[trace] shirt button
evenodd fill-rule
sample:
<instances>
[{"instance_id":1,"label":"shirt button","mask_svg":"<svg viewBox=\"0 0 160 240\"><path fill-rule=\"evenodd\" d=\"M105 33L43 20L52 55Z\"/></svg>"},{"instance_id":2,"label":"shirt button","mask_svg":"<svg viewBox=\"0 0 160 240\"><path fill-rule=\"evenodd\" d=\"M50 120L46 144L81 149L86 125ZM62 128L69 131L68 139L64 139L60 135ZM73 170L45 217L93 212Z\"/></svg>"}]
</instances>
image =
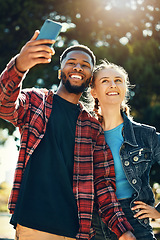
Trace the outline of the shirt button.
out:
<instances>
[{"instance_id":1,"label":"shirt button","mask_svg":"<svg viewBox=\"0 0 160 240\"><path fill-rule=\"evenodd\" d=\"M148 156L147 157L147 153L146 152L144 156L146 160Z\"/></svg>"},{"instance_id":2,"label":"shirt button","mask_svg":"<svg viewBox=\"0 0 160 240\"><path fill-rule=\"evenodd\" d=\"M146 219L144 221L145 224L148 224L148 221L150 220Z\"/></svg>"},{"instance_id":3,"label":"shirt button","mask_svg":"<svg viewBox=\"0 0 160 240\"><path fill-rule=\"evenodd\" d=\"M136 178L135 180L134 178L132 181L133 184L136 184L137 182Z\"/></svg>"},{"instance_id":4,"label":"shirt button","mask_svg":"<svg viewBox=\"0 0 160 240\"><path fill-rule=\"evenodd\" d=\"M129 161L125 161L124 165L127 166L129 166L130 162L129 164Z\"/></svg>"},{"instance_id":5,"label":"shirt button","mask_svg":"<svg viewBox=\"0 0 160 240\"><path fill-rule=\"evenodd\" d=\"M138 156L134 156L133 160L136 162L139 160Z\"/></svg>"}]
</instances>

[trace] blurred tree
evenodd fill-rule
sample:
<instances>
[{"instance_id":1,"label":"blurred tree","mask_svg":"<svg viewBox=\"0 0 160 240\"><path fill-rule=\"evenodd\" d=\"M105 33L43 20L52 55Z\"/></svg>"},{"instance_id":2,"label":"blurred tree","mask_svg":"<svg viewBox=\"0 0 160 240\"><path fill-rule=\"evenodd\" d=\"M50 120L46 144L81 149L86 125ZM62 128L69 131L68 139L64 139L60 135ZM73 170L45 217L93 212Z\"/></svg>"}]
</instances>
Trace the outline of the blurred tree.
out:
<instances>
[{"instance_id":1,"label":"blurred tree","mask_svg":"<svg viewBox=\"0 0 160 240\"><path fill-rule=\"evenodd\" d=\"M138 121L150 124L152 125L156 123L156 127L160 130L158 118L151 118L146 114L149 109L153 111L157 111L156 105L160 103L160 94L159 96L160 83L159 79L160 73L160 53L159 42L153 38L146 40L148 41L143 40L135 42L129 47L130 54L128 60L124 64L129 74L130 79L131 83L135 85L134 92L135 96L130 102L133 112L134 116ZM157 116L155 112L152 116Z\"/></svg>"},{"instance_id":2,"label":"blurred tree","mask_svg":"<svg viewBox=\"0 0 160 240\"><path fill-rule=\"evenodd\" d=\"M158 131L160 131L159 121L160 119L160 94L159 96L160 83L159 79L160 73L160 0L66 0L8 0L0 0L0 7L1 11L0 18L0 72L4 69L10 58L17 54L21 48L32 36L35 30L40 28L45 19L49 18L63 23L63 29L55 45L55 49L56 53L51 64L43 66L39 65L30 70L23 84L23 88L32 86L49 88L58 84L57 73L59 66L59 57L63 50L71 44L80 43L89 46L94 52L97 57L97 60L105 58L124 67L129 74L131 83L137 85L132 90L130 103L134 119L141 122L156 126ZM14 127L6 121L0 119L0 128L8 128L10 134L12 134ZM159 176L152 174L157 181ZM1 142L5 142L3 138Z\"/></svg>"},{"instance_id":3,"label":"blurred tree","mask_svg":"<svg viewBox=\"0 0 160 240\"><path fill-rule=\"evenodd\" d=\"M145 118L145 111L147 107L155 111L154 105L160 102L158 91L160 83L159 79L160 67L160 48L159 44L160 36L160 0L102 0L43 0L22 0L15 1L11 0L0 0L1 11L0 20L0 47L1 51L0 62L0 70L2 71L10 58L19 52L21 48L31 37L36 29L40 29L46 17L63 23L63 29L55 45L56 53L51 64L43 66L39 65L30 70L23 84L23 88L33 86L51 88L54 84L58 84L57 74L57 70L59 66L59 56L67 46L77 43L81 43L90 47L96 53L97 60L105 58L125 67L129 74L131 83L137 85L132 93L132 98L130 102L135 119L152 124L153 121L157 125L156 119L149 122ZM14 128L5 121L0 121L0 126L3 128L7 126L11 134Z\"/></svg>"}]
</instances>

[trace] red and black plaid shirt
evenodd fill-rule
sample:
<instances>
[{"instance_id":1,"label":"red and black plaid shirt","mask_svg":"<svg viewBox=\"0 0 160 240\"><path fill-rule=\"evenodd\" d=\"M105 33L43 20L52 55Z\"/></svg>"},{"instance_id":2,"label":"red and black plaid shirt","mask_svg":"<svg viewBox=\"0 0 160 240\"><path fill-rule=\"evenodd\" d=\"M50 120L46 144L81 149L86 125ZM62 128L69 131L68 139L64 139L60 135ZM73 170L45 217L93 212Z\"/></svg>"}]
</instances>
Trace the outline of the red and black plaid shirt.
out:
<instances>
[{"instance_id":1,"label":"red and black plaid shirt","mask_svg":"<svg viewBox=\"0 0 160 240\"><path fill-rule=\"evenodd\" d=\"M79 224L80 224L79 232L77 235L77 239L89 239L93 236L94 232L91 226L94 198L96 195L96 200L99 206L99 211L104 221L113 232L119 237L125 232L133 229L127 221L115 195L115 182L114 163L110 149L106 146L103 131L97 120L94 118L81 106L81 111L77 121L75 139L74 161L73 182L73 190L78 207ZM9 121L17 127L19 127L21 135L21 141L18 161L17 164L13 186L9 201L9 207L10 213L14 213L14 211L18 196L24 171L28 161L33 152L43 137L45 132L47 123L52 110L53 92L49 90L42 90L33 88L26 90L21 90L22 79L26 76L19 72L15 69L15 58L11 60L11 61L0 77L0 117Z\"/></svg>"}]
</instances>

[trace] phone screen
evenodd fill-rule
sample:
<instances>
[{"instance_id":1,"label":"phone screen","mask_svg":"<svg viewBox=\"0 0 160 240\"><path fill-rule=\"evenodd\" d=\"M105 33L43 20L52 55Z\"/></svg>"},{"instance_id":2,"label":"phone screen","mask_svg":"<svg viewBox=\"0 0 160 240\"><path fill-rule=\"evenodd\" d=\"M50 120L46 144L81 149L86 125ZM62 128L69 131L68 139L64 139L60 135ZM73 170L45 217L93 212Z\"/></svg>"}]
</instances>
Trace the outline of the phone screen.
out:
<instances>
[{"instance_id":1,"label":"phone screen","mask_svg":"<svg viewBox=\"0 0 160 240\"><path fill-rule=\"evenodd\" d=\"M37 40L40 39L49 39L56 40L56 39L60 32L62 28L62 24L58 22L53 21L49 19L47 19L42 26L40 30L40 34L38 35Z\"/></svg>"}]
</instances>

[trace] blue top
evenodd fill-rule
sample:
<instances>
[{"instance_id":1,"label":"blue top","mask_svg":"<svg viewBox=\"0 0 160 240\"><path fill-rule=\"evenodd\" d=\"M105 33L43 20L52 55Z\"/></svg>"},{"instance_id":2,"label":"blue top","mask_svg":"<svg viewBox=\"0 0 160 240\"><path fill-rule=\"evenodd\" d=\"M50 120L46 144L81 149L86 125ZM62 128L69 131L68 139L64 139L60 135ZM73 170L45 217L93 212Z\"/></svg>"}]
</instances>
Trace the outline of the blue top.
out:
<instances>
[{"instance_id":1,"label":"blue top","mask_svg":"<svg viewBox=\"0 0 160 240\"><path fill-rule=\"evenodd\" d=\"M122 134L123 123L121 124L115 128L104 132L105 134L105 139L107 143L111 150L113 157L114 161L114 165L116 178L116 195L118 199L129 198L132 196L134 190L128 181L124 172L120 156L120 148L123 143L124 140Z\"/></svg>"}]
</instances>

